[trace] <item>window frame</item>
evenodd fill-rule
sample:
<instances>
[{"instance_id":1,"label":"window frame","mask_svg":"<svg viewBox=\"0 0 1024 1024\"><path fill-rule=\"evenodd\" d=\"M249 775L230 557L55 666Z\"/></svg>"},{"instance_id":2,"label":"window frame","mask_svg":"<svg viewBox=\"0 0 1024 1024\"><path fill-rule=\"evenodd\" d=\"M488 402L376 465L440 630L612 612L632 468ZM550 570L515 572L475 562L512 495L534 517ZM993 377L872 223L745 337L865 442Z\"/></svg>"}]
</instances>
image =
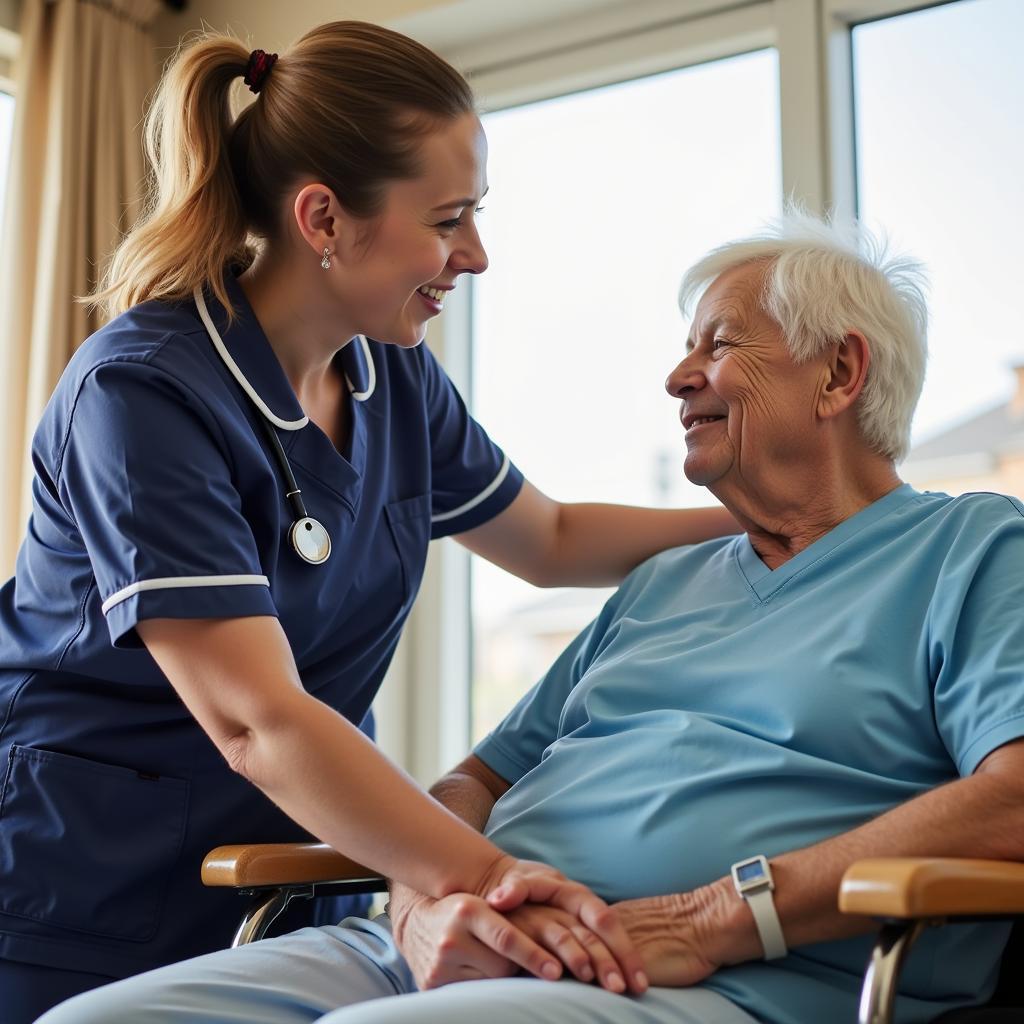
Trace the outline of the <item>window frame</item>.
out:
<instances>
[{"instance_id":1,"label":"window frame","mask_svg":"<svg viewBox=\"0 0 1024 1024\"><path fill-rule=\"evenodd\" d=\"M467 74L485 113L771 47L778 51L782 179L784 195L801 200L811 212L857 213L857 194L851 29L860 24L960 0L691 0L635 0L630 4L554 23L538 33L536 27L448 52L436 41L435 47ZM379 707L384 748L422 782L431 782L465 755L470 735L471 614L468 553L457 544L442 544L431 554L423 585ZM472 408L471 382L473 281L451 294L444 322L431 330L430 342Z\"/></svg>"},{"instance_id":2,"label":"window frame","mask_svg":"<svg viewBox=\"0 0 1024 1024\"><path fill-rule=\"evenodd\" d=\"M817 0L820 6L821 39L820 46L825 105L824 113L827 135L823 157L826 162L831 208L844 215L858 214L858 195L853 56L853 29L862 24L923 10L945 6L962 0Z\"/></svg>"}]
</instances>

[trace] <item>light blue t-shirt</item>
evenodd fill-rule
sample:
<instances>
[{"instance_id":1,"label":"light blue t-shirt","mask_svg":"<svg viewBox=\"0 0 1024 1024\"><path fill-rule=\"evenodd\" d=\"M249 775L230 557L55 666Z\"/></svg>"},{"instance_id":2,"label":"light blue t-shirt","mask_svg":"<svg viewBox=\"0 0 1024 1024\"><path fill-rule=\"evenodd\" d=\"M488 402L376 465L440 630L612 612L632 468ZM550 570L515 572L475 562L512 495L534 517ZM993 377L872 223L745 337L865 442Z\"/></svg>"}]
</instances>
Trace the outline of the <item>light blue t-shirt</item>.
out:
<instances>
[{"instance_id":1,"label":"light blue t-shirt","mask_svg":"<svg viewBox=\"0 0 1024 1024\"><path fill-rule=\"evenodd\" d=\"M778 855L845 832L937 785L971 774L988 752L1024 734L1024 508L1018 500L988 493L952 498L901 486L846 521L772 572L762 563L745 535L667 551L643 564L475 753L513 786L495 805L485 832L512 854L549 862L611 901L689 890L725 875L733 862L754 854ZM718 971L706 984L770 1024L855 1020L857 995L872 939L867 937L802 947L780 962L753 962ZM933 930L920 941L904 970L897 1020L927 1021L947 1007L986 999L1008 926L990 923Z\"/></svg>"}]
</instances>

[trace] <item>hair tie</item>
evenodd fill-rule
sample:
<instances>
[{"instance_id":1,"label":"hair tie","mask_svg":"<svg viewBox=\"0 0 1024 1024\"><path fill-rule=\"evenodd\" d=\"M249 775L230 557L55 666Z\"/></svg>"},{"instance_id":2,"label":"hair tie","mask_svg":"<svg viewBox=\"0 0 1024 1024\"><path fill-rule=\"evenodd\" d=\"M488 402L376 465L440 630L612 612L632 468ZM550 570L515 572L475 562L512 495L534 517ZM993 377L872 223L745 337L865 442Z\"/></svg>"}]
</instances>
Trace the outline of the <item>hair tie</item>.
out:
<instances>
[{"instance_id":1,"label":"hair tie","mask_svg":"<svg viewBox=\"0 0 1024 1024\"><path fill-rule=\"evenodd\" d=\"M261 49L256 49L250 54L244 77L244 82L254 94L259 94L265 81L278 57L276 53L268 54Z\"/></svg>"}]
</instances>

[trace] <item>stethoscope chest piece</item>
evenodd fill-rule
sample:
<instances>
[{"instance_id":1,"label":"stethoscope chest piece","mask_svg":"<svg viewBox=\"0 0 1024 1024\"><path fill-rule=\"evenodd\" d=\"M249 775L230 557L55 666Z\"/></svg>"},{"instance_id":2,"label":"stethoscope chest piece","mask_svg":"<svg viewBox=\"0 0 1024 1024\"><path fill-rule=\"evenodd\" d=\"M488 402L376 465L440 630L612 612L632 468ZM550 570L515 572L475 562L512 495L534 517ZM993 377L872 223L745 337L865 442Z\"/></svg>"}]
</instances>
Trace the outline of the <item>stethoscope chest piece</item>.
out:
<instances>
[{"instance_id":1,"label":"stethoscope chest piece","mask_svg":"<svg viewBox=\"0 0 1024 1024\"><path fill-rule=\"evenodd\" d=\"M295 551L302 559L308 563L316 565L324 563L329 557L331 553L331 542L329 534L322 524L315 519L307 516L294 521L289 531L289 539Z\"/></svg>"}]
</instances>

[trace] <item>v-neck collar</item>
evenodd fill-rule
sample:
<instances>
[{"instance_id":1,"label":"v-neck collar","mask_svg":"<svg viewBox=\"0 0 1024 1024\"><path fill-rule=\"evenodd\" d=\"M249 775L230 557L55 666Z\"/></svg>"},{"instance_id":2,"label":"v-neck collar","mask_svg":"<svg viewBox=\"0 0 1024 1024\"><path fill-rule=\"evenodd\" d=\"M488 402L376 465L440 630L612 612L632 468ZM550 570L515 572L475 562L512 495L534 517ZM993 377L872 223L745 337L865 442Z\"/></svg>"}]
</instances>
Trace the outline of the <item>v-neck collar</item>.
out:
<instances>
[{"instance_id":1,"label":"v-neck collar","mask_svg":"<svg viewBox=\"0 0 1024 1024\"><path fill-rule=\"evenodd\" d=\"M758 600L764 603L807 568L825 558L854 536L877 522L915 496L917 492L908 484L904 483L845 520L774 570L770 569L755 551L746 533L737 538L734 550L737 567Z\"/></svg>"},{"instance_id":2,"label":"v-neck collar","mask_svg":"<svg viewBox=\"0 0 1024 1024\"><path fill-rule=\"evenodd\" d=\"M359 506L363 473L366 465L368 442L364 408L376 391L376 370L370 345L364 336L356 336L335 355L335 363L342 373L352 399L351 431L345 453L339 452L324 432L310 424L284 371L235 276L227 272L224 284L237 315L230 322L226 311L216 298L197 289L194 294L197 310L210 341L230 374L249 398L256 410L278 429L288 432L283 442L289 460L322 487L334 494L353 516Z\"/></svg>"},{"instance_id":3,"label":"v-neck collar","mask_svg":"<svg viewBox=\"0 0 1024 1024\"><path fill-rule=\"evenodd\" d=\"M232 305L236 311L235 319L229 323L227 311L214 297L209 300L198 287L194 293L197 310L212 344L228 370L263 416L280 429L290 431L300 430L310 422L301 407L283 369L234 274L227 272L224 282ZM358 335L343 347L338 355L348 389L355 402L364 403L373 395L376 385L376 372L370 347L365 337Z\"/></svg>"}]
</instances>

